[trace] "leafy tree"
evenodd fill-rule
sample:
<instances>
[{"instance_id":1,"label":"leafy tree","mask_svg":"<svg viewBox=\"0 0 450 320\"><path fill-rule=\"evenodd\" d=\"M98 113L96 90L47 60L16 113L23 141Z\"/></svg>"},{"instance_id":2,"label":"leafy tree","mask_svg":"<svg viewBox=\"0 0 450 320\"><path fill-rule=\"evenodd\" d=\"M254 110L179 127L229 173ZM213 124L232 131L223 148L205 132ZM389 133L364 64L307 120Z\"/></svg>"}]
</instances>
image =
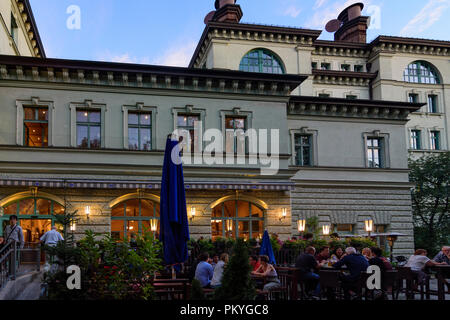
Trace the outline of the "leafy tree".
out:
<instances>
[{"instance_id":1,"label":"leafy tree","mask_svg":"<svg viewBox=\"0 0 450 320\"><path fill-rule=\"evenodd\" d=\"M248 247L243 239L238 239L233 249L233 253L228 264L226 265L222 280L222 286L215 290L215 299L220 300L253 300L256 295L254 284L250 276L251 271L251 267L249 263Z\"/></svg>"},{"instance_id":2,"label":"leafy tree","mask_svg":"<svg viewBox=\"0 0 450 320\"><path fill-rule=\"evenodd\" d=\"M204 295L203 289L199 280L195 279L194 278L192 282L191 293L191 300L198 301L206 300L205 293Z\"/></svg>"},{"instance_id":3,"label":"leafy tree","mask_svg":"<svg viewBox=\"0 0 450 320\"><path fill-rule=\"evenodd\" d=\"M416 160L409 160L410 174L410 181L414 183L416 187L412 190L412 194L415 238L415 244L416 248L425 248L431 256L436 253L442 245L447 245L450 241L449 191L450 185L450 152L445 152L438 155L425 156Z\"/></svg>"}]
</instances>

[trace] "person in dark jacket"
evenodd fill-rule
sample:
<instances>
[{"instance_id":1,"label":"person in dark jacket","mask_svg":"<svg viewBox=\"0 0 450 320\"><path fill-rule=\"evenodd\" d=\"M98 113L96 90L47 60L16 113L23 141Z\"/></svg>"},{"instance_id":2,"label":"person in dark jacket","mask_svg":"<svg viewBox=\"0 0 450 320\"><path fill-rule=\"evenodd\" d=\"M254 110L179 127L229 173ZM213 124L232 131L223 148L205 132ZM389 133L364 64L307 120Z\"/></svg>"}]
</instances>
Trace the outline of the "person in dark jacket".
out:
<instances>
[{"instance_id":1,"label":"person in dark jacket","mask_svg":"<svg viewBox=\"0 0 450 320\"><path fill-rule=\"evenodd\" d=\"M300 279L306 282L306 289L309 293L309 291L314 290L313 295L318 297L320 294L320 286L319 282L320 278L317 272L320 268L320 264L317 261L314 256L316 251L314 247L310 246L305 249L305 253L298 256L296 260L296 266L299 270Z\"/></svg>"},{"instance_id":2,"label":"person in dark jacket","mask_svg":"<svg viewBox=\"0 0 450 320\"><path fill-rule=\"evenodd\" d=\"M369 264L366 258L362 255L356 253L356 249L352 247L348 247L345 251L347 255L339 261L332 266L336 269L341 269L345 265L350 273L342 276L342 284L344 291L344 298L349 301L350 297L350 291L356 289L357 285L362 273L367 271Z\"/></svg>"}]
</instances>

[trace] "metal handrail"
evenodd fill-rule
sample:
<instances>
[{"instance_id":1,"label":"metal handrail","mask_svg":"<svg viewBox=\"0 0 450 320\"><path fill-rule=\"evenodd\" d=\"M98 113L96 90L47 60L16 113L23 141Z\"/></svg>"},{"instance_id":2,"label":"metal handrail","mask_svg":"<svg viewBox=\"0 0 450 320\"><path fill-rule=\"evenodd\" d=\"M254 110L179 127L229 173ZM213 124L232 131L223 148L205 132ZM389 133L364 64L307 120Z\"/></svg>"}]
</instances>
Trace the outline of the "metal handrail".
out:
<instances>
[{"instance_id":1,"label":"metal handrail","mask_svg":"<svg viewBox=\"0 0 450 320\"><path fill-rule=\"evenodd\" d=\"M17 265L17 244L15 241L11 241L4 246L0 251L0 288L3 288L6 283L10 280L15 280L18 266Z\"/></svg>"}]
</instances>

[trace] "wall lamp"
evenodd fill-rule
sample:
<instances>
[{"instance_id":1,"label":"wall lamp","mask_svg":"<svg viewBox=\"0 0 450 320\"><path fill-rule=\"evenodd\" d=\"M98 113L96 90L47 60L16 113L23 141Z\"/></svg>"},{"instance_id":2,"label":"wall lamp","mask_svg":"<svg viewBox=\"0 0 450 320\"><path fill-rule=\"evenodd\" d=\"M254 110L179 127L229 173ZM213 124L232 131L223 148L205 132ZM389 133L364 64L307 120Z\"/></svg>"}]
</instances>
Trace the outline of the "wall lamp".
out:
<instances>
[{"instance_id":1,"label":"wall lamp","mask_svg":"<svg viewBox=\"0 0 450 320\"><path fill-rule=\"evenodd\" d=\"M90 206L86 206L85 209L85 213L88 220L89 220L91 212L91 210Z\"/></svg>"},{"instance_id":2,"label":"wall lamp","mask_svg":"<svg viewBox=\"0 0 450 320\"><path fill-rule=\"evenodd\" d=\"M369 239L372 231L373 233L373 220L365 220L365 230L368 234Z\"/></svg>"},{"instance_id":3,"label":"wall lamp","mask_svg":"<svg viewBox=\"0 0 450 320\"><path fill-rule=\"evenodd\" d=\"M299 233L303 233L306 229L306 220L302 219L304 220L298 220L297 225Z\"/></svg>"},{"instance_id":4,"label":"wall lamp","mask_svg":"<svg viewBox=\"0 0 450 320\"><path fill-rule=\"evenodd\" d=\"M190 210L190 219L191 221L195 218L196 214L196 209L195 207L191 207Z\"/></svg>"},{"instance_id":5,"label":"wall lamp","mask_svg":"<svg viewBox=\"0 0 450 320\"><path fill-rule=\"evenodd\" d=\"M282 208L282 212L281 216L279 220L281 221L287 217L287 208Z\"/></svg>"},{"instance_id":6,"label":"wall lamp","mask_svg":"<svg viewBox=\"0 0 450 320\"><path fill-rule=\"evenodd\" d=\"M324 236L328 236L330 233L330 225L323 225L322 230Z\"/></svg>"}]
</instances>

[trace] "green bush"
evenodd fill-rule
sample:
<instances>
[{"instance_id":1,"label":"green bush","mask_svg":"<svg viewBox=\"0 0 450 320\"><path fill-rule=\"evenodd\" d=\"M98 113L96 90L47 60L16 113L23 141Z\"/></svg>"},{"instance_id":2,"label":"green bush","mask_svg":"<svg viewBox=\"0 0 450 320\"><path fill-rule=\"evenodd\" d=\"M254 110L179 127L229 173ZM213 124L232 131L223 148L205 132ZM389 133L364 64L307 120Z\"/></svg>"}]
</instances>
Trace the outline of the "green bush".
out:
<instances>
[{"instance_id":1,"label":"green bush","mask_svg":"<svg viewBox=\"0 0 450 320\"><path fill-rule=\"evenodd\" d=\"M69 299L76 300L148 300L153 298L153 288L151 284L155 273L162 269L161 248L159 241L155 240L150 232L137 237L137 250L131 249L127 240L117 243L108 235L96 234L90 231L86 231L85 238L78 242L76 247L66 247L61 243L49 253L58 257L58 263L62 266L66 265L68 261L80 267L81 273L81 290L68 290L66 285L67 275L65 268L61 267L55 272L45 272L43 282L47 285L48 299L53 300Z\"/></svg>"}]
</instances>

